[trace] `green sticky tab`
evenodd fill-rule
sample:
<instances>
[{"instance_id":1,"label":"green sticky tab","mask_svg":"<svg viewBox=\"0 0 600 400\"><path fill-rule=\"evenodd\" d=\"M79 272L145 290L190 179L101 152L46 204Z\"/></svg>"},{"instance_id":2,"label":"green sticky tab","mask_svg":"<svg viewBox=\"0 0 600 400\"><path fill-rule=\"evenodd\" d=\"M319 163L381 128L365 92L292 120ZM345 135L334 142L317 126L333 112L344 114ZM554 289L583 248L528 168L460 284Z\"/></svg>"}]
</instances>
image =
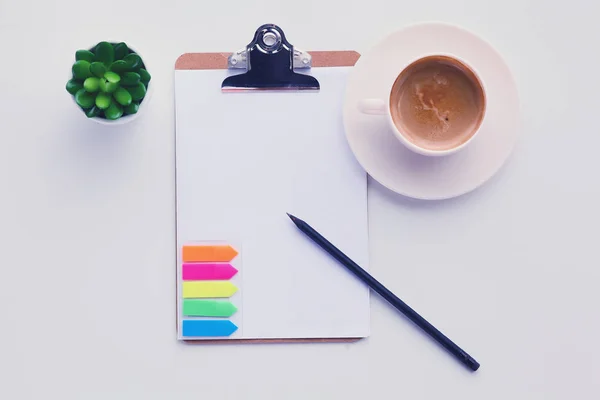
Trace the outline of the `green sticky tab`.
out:
<instances>
[{"instance_id":1,"label":"green sticky tab","mask_svg":"<svg viewBox=\"0 0 600 400\"><path fill-rule=\"evenodd\" d=\"M183 314L187 316L216 317L231 317L238 309L229 301L206 300L200 299L185 299L183 302Z\"/></svg>"}]
</instances>

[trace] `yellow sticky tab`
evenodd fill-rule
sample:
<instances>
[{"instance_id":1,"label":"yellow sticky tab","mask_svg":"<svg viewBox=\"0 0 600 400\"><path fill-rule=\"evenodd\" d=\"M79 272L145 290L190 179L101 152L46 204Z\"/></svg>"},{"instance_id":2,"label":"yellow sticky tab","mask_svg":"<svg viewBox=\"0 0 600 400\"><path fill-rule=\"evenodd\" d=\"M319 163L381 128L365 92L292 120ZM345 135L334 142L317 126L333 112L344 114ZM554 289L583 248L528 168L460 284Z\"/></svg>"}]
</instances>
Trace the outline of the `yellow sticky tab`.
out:
<instances>
[{"instance_id":1,"label":"yellow sticky tab","mask_svg":"<svg viewBox=\"0 0 600 400\"><path fill-rule=\"evenodd\" d=\"M186 281L182 283L182 293L184 298L226 298L231 296L238 290L236 286L229 281Z\"/></svg>"}]
</instances>

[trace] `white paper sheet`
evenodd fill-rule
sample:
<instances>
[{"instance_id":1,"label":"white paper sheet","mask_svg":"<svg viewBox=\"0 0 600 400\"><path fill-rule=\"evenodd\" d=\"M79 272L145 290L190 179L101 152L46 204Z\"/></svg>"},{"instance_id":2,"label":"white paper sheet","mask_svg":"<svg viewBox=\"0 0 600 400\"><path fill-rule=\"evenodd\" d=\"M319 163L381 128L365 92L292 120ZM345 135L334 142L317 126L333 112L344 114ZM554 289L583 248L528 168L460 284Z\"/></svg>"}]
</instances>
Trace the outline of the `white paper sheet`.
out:
<instances>
[{"instance_id":1,"label":"white paper sheet","mask_svg":"<svg viewBox=\"0 0 600 400\"><path fill-rule=\"evenodd\" d=\"M369 335L369 293L367 288L344 268L302 234L285 214L289 212L306 221L364 268L368 269L367 189L366 174L355 160L345 139L342 121L342 106L348 67L313 68L311 73L321 84L320 92L221 93L220 84L229 72L225 70L175 70L176 119L177 244L178 252L178 338L181 339L181 246L198 241L227 241L239 244L241 273L236 282L240 290L232 299L239 310L231 319L239 329L227 339L260 338L327 338L364 337Z\"/></svg>"}]
</instances>

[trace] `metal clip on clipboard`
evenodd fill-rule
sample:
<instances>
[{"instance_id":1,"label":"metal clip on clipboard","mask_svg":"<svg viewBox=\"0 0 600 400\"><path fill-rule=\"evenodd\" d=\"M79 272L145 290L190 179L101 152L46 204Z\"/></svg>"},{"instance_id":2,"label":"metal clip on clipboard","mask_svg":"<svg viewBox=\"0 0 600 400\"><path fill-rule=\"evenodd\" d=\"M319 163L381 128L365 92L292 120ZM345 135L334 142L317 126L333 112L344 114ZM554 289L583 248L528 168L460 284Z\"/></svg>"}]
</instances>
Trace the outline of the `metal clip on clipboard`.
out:
<instances>
[{"instance_id":1,"label":"metal clip on clipboard","mask_svg":"<svg viewBox=\"0 0 600 400\"><path fill-rule=\"evenodd\" d=\"M320 85L315 77L294 72L295 69L307 69L311 67L311 55L305 52L295 48L287 41L281 28L273 24L266 24L259 27L256 31L253 39L245 48L230 55L228 59L228 69L246 69L245 73L227 77L222 83L221 87L223 92L263 90L320 90Z\"/></svg>"}]
</instances>

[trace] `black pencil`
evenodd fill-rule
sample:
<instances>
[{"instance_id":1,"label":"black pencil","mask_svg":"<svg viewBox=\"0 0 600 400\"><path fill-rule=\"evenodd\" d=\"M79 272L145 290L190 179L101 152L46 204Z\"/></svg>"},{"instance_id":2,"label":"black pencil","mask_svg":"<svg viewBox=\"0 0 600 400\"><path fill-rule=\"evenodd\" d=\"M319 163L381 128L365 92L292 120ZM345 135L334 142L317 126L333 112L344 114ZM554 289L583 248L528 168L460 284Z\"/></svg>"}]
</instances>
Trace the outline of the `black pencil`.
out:
<instances>
[{"instance_id":1,"label":"black pencil","mask_svg":"<svg viewBox=\"0 0 600 400\"><path fill-rule=\"evenodd\" d=\"M376 292L419 327L428 334L466 366L474 372L479 368L480 364L457 345L427 321L368 273L304 221L288 213L289 217L300 230L343 265L363 282Z\"/></svg>"}]
</instances>

